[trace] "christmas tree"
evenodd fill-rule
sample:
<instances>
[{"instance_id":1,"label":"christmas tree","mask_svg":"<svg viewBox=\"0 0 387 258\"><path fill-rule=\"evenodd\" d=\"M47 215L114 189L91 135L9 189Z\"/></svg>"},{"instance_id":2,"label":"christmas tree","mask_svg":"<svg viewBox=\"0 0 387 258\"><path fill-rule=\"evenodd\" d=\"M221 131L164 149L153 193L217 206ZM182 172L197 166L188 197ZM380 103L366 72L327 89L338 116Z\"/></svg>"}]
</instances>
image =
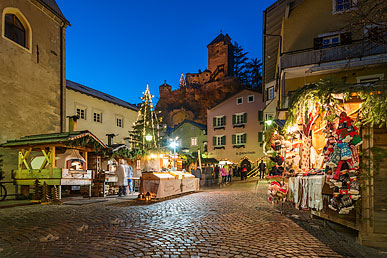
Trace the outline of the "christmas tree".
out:
<instances>
[{"instance_id":1,"label":"christmas tree","mask_svg":"<svg viewBox=\"0 0 387 258\"><path fill-rule=\"evenodd\" d=\"M134 122L133 130L129 131L129 140L131 144L133 149L147 150L150 149L156 149L160 147L161 138L160 134L162 129L161 122L161 117L158 117L158 112L154 110L152 99L154 96L150 95L149 86L148 84L143 97L141 97L142 102L140 108L138 112L138 117L135 123Z\"/></svg>"}]
</instances>

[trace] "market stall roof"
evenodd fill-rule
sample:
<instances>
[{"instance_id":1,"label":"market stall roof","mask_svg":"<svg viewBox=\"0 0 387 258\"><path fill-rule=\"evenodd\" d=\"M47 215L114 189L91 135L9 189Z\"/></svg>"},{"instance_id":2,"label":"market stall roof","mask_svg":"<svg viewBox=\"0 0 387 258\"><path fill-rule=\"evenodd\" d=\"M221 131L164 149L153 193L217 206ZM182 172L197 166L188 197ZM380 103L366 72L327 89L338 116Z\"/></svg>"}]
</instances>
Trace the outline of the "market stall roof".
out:
<instances>
[{"instance_id":1,"label":"market stall roof","mask_svg":"<svg viewBox=\"0 0 387 258\"><path fill-rule=\"evenodd\" d=\"M22 147L29 147L47 145L57 146L58 145L62 145L77 147L76 143L75 141L79 139L84 139L89 140L84 142L85 145L96 147L100 149L104 149L108 147L105 144L89 131L85 130L86 131L78 131L58 133L44 134L25 136L18 139L9 140L5 143L1 144L0 147L9 147L13 148Z\"/></svg>"},{"instance_id":2,"label":"market stall roof","mask_svg":"<svg viewBox=\"0 0 387 258\"><path fill-rule=\"evenodd\" d=\"M283 128L285 126L286 120L276 119L273 121L281 128Z\"/></svg>"}]
</instances>

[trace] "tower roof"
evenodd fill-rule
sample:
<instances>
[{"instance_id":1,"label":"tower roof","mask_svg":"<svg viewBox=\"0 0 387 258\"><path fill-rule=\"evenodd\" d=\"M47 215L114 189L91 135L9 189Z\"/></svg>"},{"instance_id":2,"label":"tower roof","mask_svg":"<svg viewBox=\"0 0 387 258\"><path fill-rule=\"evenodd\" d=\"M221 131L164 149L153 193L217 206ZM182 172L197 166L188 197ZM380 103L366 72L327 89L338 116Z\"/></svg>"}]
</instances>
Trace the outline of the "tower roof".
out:
<instances>
[{"instance_id":1,"label":"tower roof","mask_svg":"<svg viewBox=\"0 0 387 258\"><path fill-rule=\"evenodd\" d=\"M225 35L222 33L220 33L212 42L207 45L207 47L211 45L213 45L220 42L225 42L227 43L231 41L231 40L230 36L226 33L226 35Z\"/></svg>"},{"instance_id":2,"label":"tower roof","mask_svg":"<svg viewBox=\"0 0 387 258\"><path fill-rule=\"evenodd\" d=\"M165 86L170 87L172 86L168 84L166 82L166 79L163 84L158 87L167 87Z\"/></svg>"}]
</instances>

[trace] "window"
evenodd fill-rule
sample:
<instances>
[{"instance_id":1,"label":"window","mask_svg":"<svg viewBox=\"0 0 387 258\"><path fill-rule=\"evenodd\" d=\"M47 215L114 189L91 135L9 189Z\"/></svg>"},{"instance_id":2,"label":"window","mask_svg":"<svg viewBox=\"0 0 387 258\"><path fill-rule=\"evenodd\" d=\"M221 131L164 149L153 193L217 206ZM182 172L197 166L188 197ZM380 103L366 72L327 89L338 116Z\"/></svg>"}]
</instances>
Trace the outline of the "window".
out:
<instances>
[{"instance_id":1,"label":"window","mask_svg":"<svg viewBox=\"0 0 387 258\"><path fill-rule=\"evenodd\" d=\"M226 137L223 135L216 135L218 136L214 136L213 139L213 143L214 147L223 147L226 143Z\"/></svg>"},{"instance_id":2,"label":"window","mask_svg":"<svg viewBox=\"0 0 387 258\"><path fill-rule=\"evenodd\" d=\"M236 101L237 101L237 105L243 104L243 97L238 97Z\"/></svg>"},{"instance_id":3,"label":"window","mask_svg":"<svg viewBox=\"0 0 387 258\"><path fill-rule=\"evenodd\" d=\"M86 109L84 108L77 107L76 110L77 116L81 119L86 120Z\"/></svg>"},{"instance_id":4,"label":"window","mask_svg":"<svg viewBox=\"0 0 387 258\"><path fill-rule=\"evenodd\" d=\"M123 128L123 119L121 118L116 118L116 123L117 127Z\"/></svg>"},{"instance_id":5,"label":"window","mask_svg":"<svg viewBox=\"0 0 387 258\"><path fill-rule=\"evenodd\" d=\"M246 135L245 133L242 133L238 134L234 134L233 137L233 145L245 145L246 143Z\"/></svg>"},{"instance_id":6,"label":"window","mask_svg":"<svg viewBox=\"0 0 387 258\"><path fill-rule=\"evenodd\" d=\"M351 9L355 5L356 1L352 0L334 0L334 12L343 12L343 11Z\"/></svg>"},{"instance_id":7,"label":"window","mask_svg":"<svg viewBox=\"0 0 387 258\"><path fill-rule=\"evenodd\" d=\"M226 123L226 117L224 116L217 116L213 118L213 122L214 128L224 128Z\"/></svg>"},{"instance_id":8,"label":"window","mask_svg":"<svg viewBox=\"0 0 387 258\"><path fill-rule=\"evenodd\" d=\"M249 97L248 95L248 103L254 102L254 95L250 95Z\"/></svg>"},{"instance_id":9,"label":"window","mask_svg":"<svg viewBox=\"0 0 387 258\"><path fill-rule=\"evenodd\" d=\"M204 142L203 149L204 152L207 152L208 150L208 143L206 142Z\"/></svg>"},{"instance_id":10,"label":"window","mask_svg":"<svg viewBox=\"0 0 387 258\"><path fill-rule=\"evenodd\" d=\"M324 37L322 40L322 48L327 48L336 46L340 44L340 35L333 35L335 36Z\"/></svg>"},{"instance_id":11,"label":"window","mask_svg":"<svg viewBox=\"0 0 387 258\"><path fill-rule=\"evenodd\" d=\"M28 48L27 45L27 32L25 28L21 22L15 14L6 14L5 17L5 28L4 35L9 39L26 48Z\"/></svg>"},{"instance_id":12,"label":"window","mask_svg":"<svg viewBox=\"0 0 387 258\"><path fill-rule=\"evenodd\" d=\"M234 114L233 117L233 125L244 125L247 121L247 114L245 113L237 113L239 114Z\"/></svg>"},{"instance_id":13,"label":"window","mask_svg":"<svg viewBox=\"0 0 387 258\"><path fill-rule=\"evenodd\" d=\"M95 122L102 123L102 113L98 112L94 112L94 114L93 121Z\"/></svg>"},{"instance_id":14,"label":"window","mask_svg":"<svg viewBox=\"0 0 387 258\"><path fill-rule=\"evenodd\" d=\"M274 87L271 87L267 88L266 92L267 98L267 100L271 100L274 99Z\"/></svg>"},{"instance_id":15,"label":"window","mask_svg":"<svg viewBox=\"0 0 387 258\"><path fill-rule=\"evenodd\" d=\"M198 138L196 137L191 137L191 146L196 146L199 144L197 142Z\"/></svg>"}]
</instances>

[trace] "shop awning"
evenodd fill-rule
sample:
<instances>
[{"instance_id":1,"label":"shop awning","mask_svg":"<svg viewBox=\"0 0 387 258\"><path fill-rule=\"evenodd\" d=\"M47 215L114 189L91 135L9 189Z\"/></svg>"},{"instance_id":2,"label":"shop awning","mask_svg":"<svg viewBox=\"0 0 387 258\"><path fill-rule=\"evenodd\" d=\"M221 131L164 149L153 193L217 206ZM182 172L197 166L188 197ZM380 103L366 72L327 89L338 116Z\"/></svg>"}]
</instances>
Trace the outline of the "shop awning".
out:
<instances>
[{"instance_id":1,"label":"shop awning","mask_svg":"<svg viewBox=\"0 0 387 258\"><path fill-rule=\"evenodd\" d=\"M275 119L274 122L279 126L277 127L283 128L285 126L286 120Z\"/></svg>"},{"instance_id":2,"label":"shop awning","mask_svg":"<svg viewBox=\"0 0 387 258\"><path fill-rule=\"evenodd\" d=\"M105 144L89 131L85 130L86 131L79 131L58 133L44 134L25 136L18 139L9 140L5 143L1 144L0 147L17 148L23 148L27 147L34 148L38 148L42 146L60 146L72 148L72 147L87 148L95 150L100 149L106 149L107 147Z\"/></svg>"}]
</instances>

